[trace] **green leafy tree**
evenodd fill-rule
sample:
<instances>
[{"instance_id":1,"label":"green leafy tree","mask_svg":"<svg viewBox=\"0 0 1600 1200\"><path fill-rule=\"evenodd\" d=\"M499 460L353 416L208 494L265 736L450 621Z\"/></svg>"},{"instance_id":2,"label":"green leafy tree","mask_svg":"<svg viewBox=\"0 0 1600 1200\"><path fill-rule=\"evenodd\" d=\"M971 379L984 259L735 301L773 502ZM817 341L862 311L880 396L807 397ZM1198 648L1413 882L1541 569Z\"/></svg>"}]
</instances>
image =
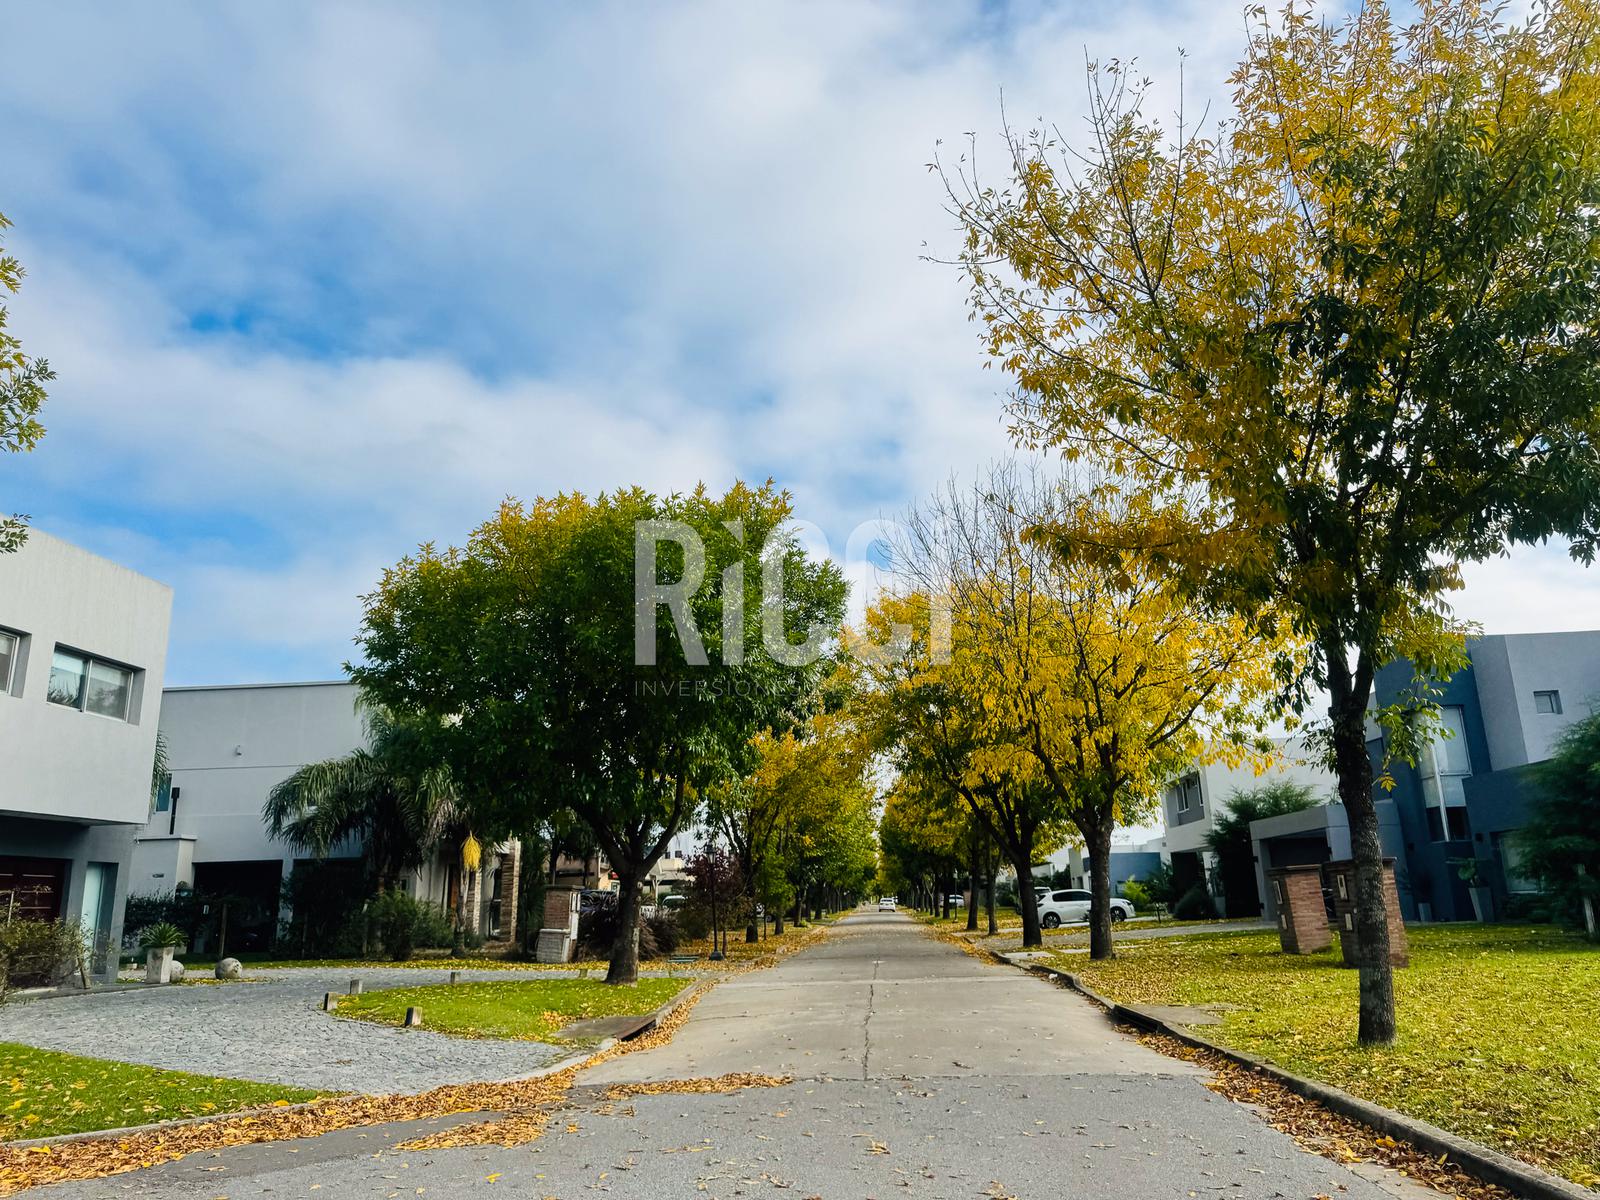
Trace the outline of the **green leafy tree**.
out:
<instances>
[{"instance_id":1,"label":"green leafy tree","mask_svg":"<svg viewBox=\"0 0 1600 1200\"><path fill-rule=\"evenodd\" d=\"M1591 936L1596 936L1596 913L1600 908L1600 715L1593 715L1570 726L1563 736L1553 757L1536 768L1530 819L1515 841L1524 854L1523 869L1544 886L1571 920L1585 924Z\"/></svg>"},{"instance_id":2,"label":"green leafy tree","mask_svg":"<svg viewBox=\"0 0 1600 1200\"><path fill-rule=\"evenodd\" d=\"M626 984L637 979L640 885L714 783L749 771L753 735L801 717L827 662L792 645L793 636L838 630L847 589L836 566L809 560L789 532L790 498L770 484L755 489L740 483L718 498L705 490L662 498L635 488L589 499L578 494L505 505L458 550L424 548L389 571L367 602L360 642L367 660L351 674L389 708L431 719L445 760L459 765L464 810L485 827L526 827L564 808L587 826L619 877L618 929L606 980ZM636 603L635 589L683 583L680 601ZM665 522L699 540L658 538ZM769 650L763 631L775 631L789 650Z\"/></svg>"},{"instance_id":3,"label":"green leafy tree","mask_svg":"<svg viewBox=\"0 0 1600 1200\"><path fill-rule=\"evenodd\" d=\"M1230 917L1255 917L1260 911L1250 825L1254 821L1299 811L1316 806L1318 800L1309 786L1280 779L1248 790L1237 789L1231 792L1222 811L1218 812L1205 842L1217 859L1217 871L1222 885L1226 915Z\"/></svg>"},{"instance_id":4,"label":"green leafy tree","mask_svg":"<svg viewBox=\"0 0 1600 1200\"><path fill-rule=\"evenodd\" d=\"M7 330L8 306L0 302L0 451L14 453L30 451L46 431L37 417L47 397L45 385L55 378L46 359L26 356L19 340ZM0 554L16 550L26 538L26 517L20 514L0 517ZM25 271L16 258L0 250L0 289L13 295L18 293ZM11 226L10 222L0 213L0 234Z\"/></svg>"},{"instance_id":5,"label":"green leafy tree","mask_svg":"<svg viewBox=\"0 0 1600 1200\"><path fill-rule=\"evenodd\" d=\"M1097 459L1147 510L1144 520L1075 534L1067 549L1086 558L1133 549L1211 602L1251 615L1270 605L1315 653L1288 693L1302 709L1317 688L1332 699L1319 735L1350 820L1360 938L1359 1041L1391 1043L1396 1018L1366 717L1376 669L1404 657L1419 666L1418 694L1377 712L1396 754L1413 758L1436 698L1425 680L1449 675L1465 658L1444 602L1462 580L1456 564L1501 553L1508 545L1564 536L1580 559L1591 561L1600 533L1600 45L1589 0L1550 0L1514 26L1483 0L1426 0L1410 28L1400 28L1382 3L1367 3L1341 23L1293 3L1274 21L1258 8L1233 83L1232 114L1217 127L1161 126L1144 110L1144 89L1119 62L1091 70L1088 146L1065 150L1055 131L1011 136L1010 179L998 190L959 170L949 193L968 230L964 263L989 350L1018 383L1013 412L1021 441Z\"/></svg>"}]
</instances>

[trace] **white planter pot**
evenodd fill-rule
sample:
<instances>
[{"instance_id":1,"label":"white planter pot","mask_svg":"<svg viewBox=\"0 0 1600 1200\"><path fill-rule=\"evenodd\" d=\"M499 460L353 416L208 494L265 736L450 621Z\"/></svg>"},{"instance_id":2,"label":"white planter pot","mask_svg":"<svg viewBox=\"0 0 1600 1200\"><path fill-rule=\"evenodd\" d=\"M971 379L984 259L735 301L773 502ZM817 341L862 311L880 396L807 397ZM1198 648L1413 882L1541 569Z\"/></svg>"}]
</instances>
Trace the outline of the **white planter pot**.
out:
<instances>
[{"instance_id":1,"label":"white planter pot","mask_svg":"<svg viewBox=\"0 0 1600 1200\"><path fill-rule=\"evenodd\" d=\"M1486 922L1492 919L1492 900L1490 888L1481 887L1470 887L1469 891L1475 917L1478 922Z\"/></svg>"},{"instance_id":2,"label":"white planter pot","mask_svg":"<svg viewBox=\"0 0 1600 1200\"><path fill-rule=\"evenodd\" d=\"M147 949L145 982L149 984L165 984L171 982L171 970L175 952L175 947L164 947Z\"/></svg>"}]
</instances>

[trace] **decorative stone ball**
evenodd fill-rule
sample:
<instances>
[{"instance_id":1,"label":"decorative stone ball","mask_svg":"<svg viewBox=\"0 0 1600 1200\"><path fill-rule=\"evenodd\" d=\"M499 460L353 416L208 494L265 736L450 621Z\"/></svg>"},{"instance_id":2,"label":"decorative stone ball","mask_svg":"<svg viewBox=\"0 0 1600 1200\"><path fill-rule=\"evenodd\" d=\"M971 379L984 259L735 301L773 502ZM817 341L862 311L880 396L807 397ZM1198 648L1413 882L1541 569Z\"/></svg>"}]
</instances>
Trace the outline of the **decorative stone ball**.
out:
<instances>
[{"instance_id":1,"label":"decorative stone ball","mask_svg":"<svg viewBox=\"0 0 1600 1200\"><path fill-rule=\"evenodd\" d=\"M183 981L186 971L184 964L178 961L173 961L170 966L169 981L174 983Z\"/></svg>"},{"instance_id":2,"label":"decorative stone ball","mask_svg":"<svg viewBox=\"0 0 1600 1200\"><path fill-rule=\"evenodd\" d=\"M215 978L220 980L227 979L239 979L242 974L242 967L240 961L231 957L227 957L220 960L216 965L214 972Z\"/></svg>"}]
</instances>

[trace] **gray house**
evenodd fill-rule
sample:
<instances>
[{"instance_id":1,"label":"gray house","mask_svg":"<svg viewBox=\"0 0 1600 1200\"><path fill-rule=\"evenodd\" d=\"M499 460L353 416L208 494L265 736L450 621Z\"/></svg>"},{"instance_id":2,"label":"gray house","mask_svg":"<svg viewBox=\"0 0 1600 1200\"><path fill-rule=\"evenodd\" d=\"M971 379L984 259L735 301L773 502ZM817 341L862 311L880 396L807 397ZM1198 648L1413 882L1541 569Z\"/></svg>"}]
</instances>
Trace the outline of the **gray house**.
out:
<instances>
[{"instance_id":1,"label":"gray house","mask_svg":"<svg viewBox=\"0 0 1600 1200\"><path fill-rule=\"evenodd\" d=\"M7 911L80 923L92 948L92 970L99 976L115 972L134 827L144 824L148 813L172 596L169 587L35 529L17 552L0 555L0 760L0 897Z\"/></svg>"}]
</instances>

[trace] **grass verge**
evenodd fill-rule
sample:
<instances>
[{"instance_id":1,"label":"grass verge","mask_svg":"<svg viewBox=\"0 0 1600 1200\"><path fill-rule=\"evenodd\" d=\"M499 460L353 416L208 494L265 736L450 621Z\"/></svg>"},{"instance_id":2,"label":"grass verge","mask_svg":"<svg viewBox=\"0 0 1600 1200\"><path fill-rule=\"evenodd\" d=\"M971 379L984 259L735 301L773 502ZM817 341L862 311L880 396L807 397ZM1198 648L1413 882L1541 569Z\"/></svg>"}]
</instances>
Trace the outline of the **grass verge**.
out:
<instances>
[{"instance_id":1,"label":"grass verge","mask_svg":"<svg viewBox=\"0 0 1600 1200\"><path fill-rule=\"evenodd\" d=\"M1414 927L1409 932L1411 966L1395 973L1400 1036L1392 1047L1367 1049L1356 1046L1357 974L1340 966L1337 949L1312 956L1285 955L1272 932L1171 937L1117 945L1117 959L1095 964L1081 955L1056 955L1056 965L1079 974L1089 986L1116 1001L1216 1007L1221 1023L1197 1030L1213 1041L1269 1058L1280 1065L1556 1171L1585 1186L1600 1186L1600 1022L1595 1018L1594 997L1600 993L1600 948L1547 927L1473 926Z\"/></svg>"},{"instance_id":2,"label":"grass verge","mask_svg":"<svg viewBox=\"0 0 1600 1200\"><path fill-rule=\"evenodd\" d=\"M402 1025L407 1007L420 1008L426 1029L451 1035L551 1042L560 1029L577 1020L596 1017L647 1014L668 1001L686 985L684 979L647 978L629 986L611 986L597 980L563 979L474 982L378 990L340 1000L339 1015L383 1024Z\"/></svg>"},{"instance_id":3,"label":"grass verge","mask_svg":"<svg viewBox=\"0 0 1600 1200\"><path fill-rule=\"evenodd\" d=\"M0 1043L0 1141L54 1136L228 1112L259 1105L286 1104L314 1098L317 1092L280 1085L206 1076L85 1057L10 1043Z\"/></svg>"}]
</instances>

